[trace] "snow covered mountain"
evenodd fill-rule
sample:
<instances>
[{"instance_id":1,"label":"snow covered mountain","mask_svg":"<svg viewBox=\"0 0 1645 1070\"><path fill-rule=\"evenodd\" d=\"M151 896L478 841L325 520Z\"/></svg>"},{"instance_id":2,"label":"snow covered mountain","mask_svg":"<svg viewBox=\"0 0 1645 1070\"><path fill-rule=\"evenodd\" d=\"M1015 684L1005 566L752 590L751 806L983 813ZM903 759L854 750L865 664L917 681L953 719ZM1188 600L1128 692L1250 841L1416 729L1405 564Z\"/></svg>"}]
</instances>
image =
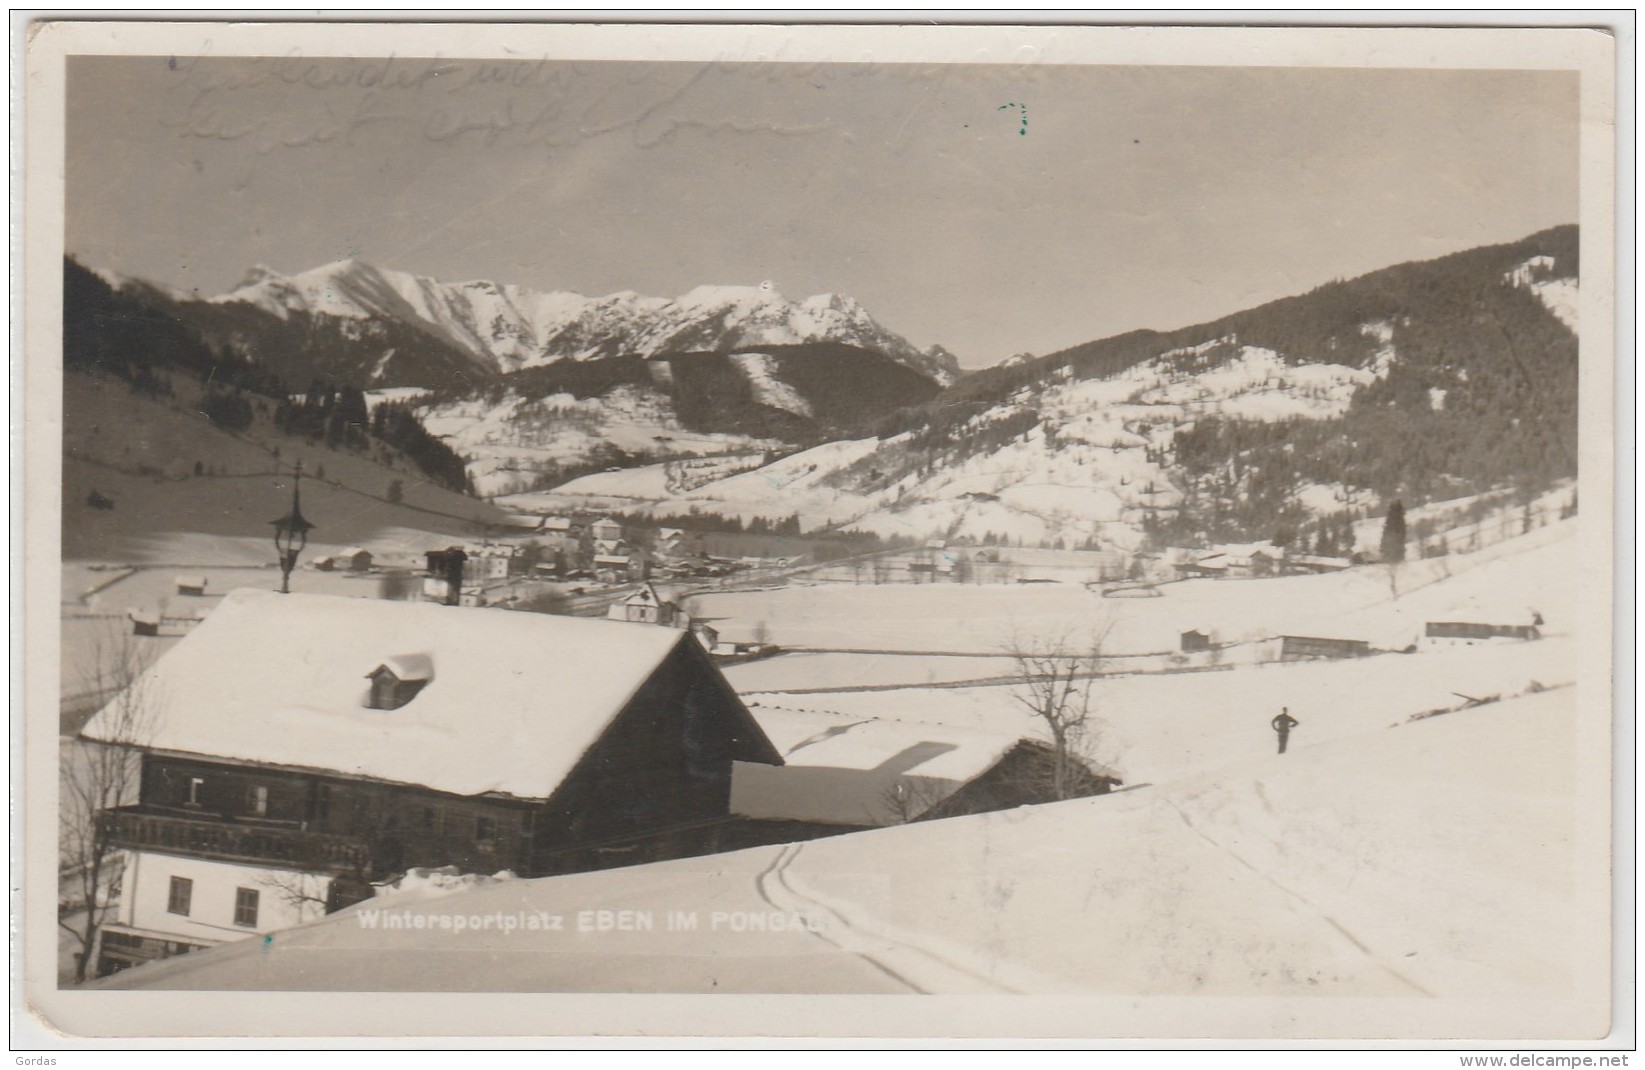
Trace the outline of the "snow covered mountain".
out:
<instances>
[{"instance_id":1,"label":"snow covered mountain","mask_svg":"<svg viewBox=\"0 0 1645 1070\"><path fill-rule=\"evenodd\" d=\"M834 342L878 352L946 387L959 375L955 359L938 346L924 352L877 323L853 297L827 293L791 303L769 281L756 286L700 286L672 300L625 291L595 298L567 292L541 292L485 280L449 283L346 259L291 276L258 266L237 289L209 300L219 306L250 305L285 321L296 314L342 320L392 321L418 328L469 356L477 367L504 374L562 360L588 360L627 355L648 358L670 353L746 351L771 346Z\"/></svg>"}]
</instances>

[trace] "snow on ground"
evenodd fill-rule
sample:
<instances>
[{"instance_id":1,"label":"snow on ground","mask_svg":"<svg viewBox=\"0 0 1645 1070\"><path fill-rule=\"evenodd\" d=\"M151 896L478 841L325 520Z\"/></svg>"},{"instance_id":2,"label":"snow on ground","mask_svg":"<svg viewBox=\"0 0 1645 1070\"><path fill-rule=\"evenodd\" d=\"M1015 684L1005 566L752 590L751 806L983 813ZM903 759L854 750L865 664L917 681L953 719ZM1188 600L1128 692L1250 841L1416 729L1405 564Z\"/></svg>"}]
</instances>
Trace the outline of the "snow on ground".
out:
<instances>
[{"instance_id":1,"label":"snow on ground","mask_svg":"<svg viewBox=\"0 0 1645 1070\"><path fill-rule=\"evenodd\" d=\"M1002 588L956 584L889 584L868 586L794 586L768 591L710 593L690 598L689 607L695 617L767 623L771 642L786 647L811 647L836 650L909 650L933 653L998 654L1015 634L1037 635L1044 631L1058 632L1088 623L1101 602L1082 587L1059 584L1033 585L1010 590L1009 597L1002 597Z\"/></svg>"},{"instance_id":2,"label":"snow on ground","mask_svg":"<svg viewBox=\"0 0 1645 1070\"><path fill-rule=\"evenodd\" d=\"M1284 707L1300 722L1291 739L1316 742L1383 728L1428 711L1460 706L1466 699L1516 695L1537 686L1553 687L1574 681L1576 659L1572 640L1562 638L1336 661L1274 664L1217 671L1132 675L1101 679L1092 687L1092 714L1099 726L1091 755L1130 784L1159 782L1269 753L1276 747L1269 720ZM912 687L856 692L744 693L744 701L755 706L830 712L853 718L887 718L1043 738L1046 730L1018 700L1019 687L1002 685L955 688Z\"/></svg>"},{"instance_id":3,"label":"snow on ground","mask_svg":"<svg viewBox=\"0 0 1645 1070\"><path fill-rule=\"evenodd\" d=\"M553 489L552 493L557 496L590 496L639 499L654 501L668 496L667 464L655 464L593 474L572 480ZM510 497L508 501L513 502L516 498Z\"/></svg>"},{"instance_id":4,"label":"snow on ground","mask_svg":"<svg viewBox=\"0 0 1645 1070\"><path fill-rule=\"evenodd\" d=\"M1575 480L1560 480L1551 488L1527 502L1516 504L1512 490L1498 490L1428 503L1405 511L1408 529L1422 522L1429 522L1441 530L1439 536L1452 552L1472 551L1524 534L1526 514L1530 513L1533 527L1556 521L1576 490ZM1356 550L1379 555L1385 515L1372 515L1356 522L1353 527ZM1418 548L1413 544L1408 547L1408 556L1416 556ZM1478 518L1470 521L1470 514Z\"/></svg>"},{"instance_id":5,"label":"snow on ground","mask_svg":"<svg viewBox=\"0 0 1645 1070\"><path fill-rule=\"evenodd\" d=\"M1428 1002L1566 998L1578 977L1583 913L1574 908L1572 834L1574 691L1567 689L1321 743L1299 737L1290 755L1238 758L1212 774L1108 796L627 869L497 885L391 911L371 902L264 942L240 942L135 969L99 983L104 988L549 991L886 992L1079 992L1122 996L1371 997L1366 1014L1410 1014L1400 997L1419 999L1437 1036L1462 1005ZM1281 1019L1249 1018L1252 1035L1294 1030L1309 1000ZM693 927L667 924L672 912L695 919Z\"/></svg>"},{"instance_id":6,"label":"snow on ground","mask_svg":"<svg viewBox=\"0 0 1645 1070\"><path fill-rule=\"evenodd\" d=\"M955 583L798 586L773 590L700 594L689 601L695 616L767 624L771 641L783 647L991 655L1009 651L1014 639L1069 638L1076 651L1089 647L1089 637L1105 631L1104 652L1116 656L1176 651L1184 630L1215 631L1220 642L1250 642L1287 634L1366 639L1374 645L1402 648L1416 641L1426 620L1513 615L1530 624L1530 609L1540 610L1550 631L1567 629L1573 609L1574 522L1559 522L1469 554L1406 562L1391 579L1385 566L1365 566L1331 574L1248 580L1198 579L1160 585L1161 598L1113 599L1072 584L1036 584L1013 588Z\"/></svg>"},{"instance_id":7,"label":"snow on ground","mask_svg":"<svg viewBox=\"0 0 1645 1070\"><path fill-rule=\"evenodd\" d=\"M1578 331L1578 316L1580 308L1579 279L1575 277L1556 278L1544 277L1555 268L1554 258L1544 255L1531 258L1505 275L1505 281L1512 285L1528 289L1540 299L1546 307L1574 332Z\"/></svg>"},{"instance_id":8,"label":"snow on ground","mask_svg":"<svg viewBox=\"0 0 1645 1070\"><path fill-rule=\"evenodd\" d=\"M483 496L510 495L507 507L533 510L533 495L521 493L542 466L580 463L598 448L610 445L636 455L686 456L773 447L778 443L742 435L690 432L681 425L666 394L645 387L622 386L596 398L578 399L563 393L529 401L511 393L497 404L479 398L418 409L418 414L428 430L470 460L469 470ZM564 507L551 504L546 511Z\"/></svg>"},{"instance_id":9,"label":"snow on ground","mask_svg":"<svg viewBox=\"0 0 1645 1070\"><path fill-rule=\"evenodd\" d=\"M742 371L753 392L753 400L757 403L809 418L814 415L812 406L801 394L778 376L774 358L765 353L740 353L731 355L729 359Z\"/></svg>"},{"instance_id":10,"label":"snow on ground","mask_svg":"<svg viewBox=\"0 0 1645 1070\"><path fill-rule=\"evenodd\" d=\"M392 387L369 390L364 392L369 408L374 408L381 404L412 403L426 396L430 392L424 387Z\"/></svg>"},{"instance_id":11,"label":"snow on ground","mask_svg":"<svg viewBox=\"0 0 1645 1070\"><path fill-rule=\"evenodd\" d=\"M803 690L821 687L917 687L921 685L996 678L1010 673L1013 665L1007 657L981 657L905 656L886 654L793 653L776 657L722 666L724 675L739 692Z\"/></svg>"},{"instance_id":12,"label":"snow on ground","mask_svg":"<svg viewBox=\"0 0 1645 1070\"><path fill-rule=\"evenodd\" d=\"M1175 368L1167 357L1141 364L1112 378L1057 384L1030 400L1045 422L994 450L967 456L911 479L865 492L857 478L825 479L879 449L895 452L899 441L864 440L838 452L822 446L761 470L709 484L684 497L670 496L663 507L676 512L691 503L716 502L715 511L746 518L798 514L803 525L844 524L885 535L983 537L991 533L1030 542L1048 538L1098 539L1115 547L1136 547L1142 510L1174 508L1180 498L1166 471L1147 451L1168 446L1174 429L1210 412L1258 420L1339 416L1356 389L1375 378L1378 372L1332 364L1289 364L1272 351L1244 346L1232 360L1197 374ZM977 415L978 426L1013 414L1022 406L1016 402ZM789 486L788 477L802 465L819 478L801 487ZM574 489L613 495L611 480Z\"/></svg>"}]
</instances>

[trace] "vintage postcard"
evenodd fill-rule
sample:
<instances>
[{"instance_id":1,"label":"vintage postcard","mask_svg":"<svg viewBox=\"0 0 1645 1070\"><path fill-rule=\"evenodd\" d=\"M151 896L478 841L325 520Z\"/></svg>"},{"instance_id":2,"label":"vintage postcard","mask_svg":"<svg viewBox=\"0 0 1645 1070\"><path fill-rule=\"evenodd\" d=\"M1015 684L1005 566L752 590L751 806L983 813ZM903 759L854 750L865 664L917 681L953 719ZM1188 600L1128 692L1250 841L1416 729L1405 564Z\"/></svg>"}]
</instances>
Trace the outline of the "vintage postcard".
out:
<instances>
[{"instance_id":1,"label":"vintage postcard","mask_svg":"<svg viewBox=\"0 0 1645 1070\"><path fill-rule=\"evenodd\" d=\"M21 918L27 1013L65 1038L229 1036L1016 1036L1291 1042L1604 1042L1613 1016L1613 598L1615 39L1601 30L127 23L46 21L31 26L23 93L22 519Z\"/></svg>"}]
</instances>

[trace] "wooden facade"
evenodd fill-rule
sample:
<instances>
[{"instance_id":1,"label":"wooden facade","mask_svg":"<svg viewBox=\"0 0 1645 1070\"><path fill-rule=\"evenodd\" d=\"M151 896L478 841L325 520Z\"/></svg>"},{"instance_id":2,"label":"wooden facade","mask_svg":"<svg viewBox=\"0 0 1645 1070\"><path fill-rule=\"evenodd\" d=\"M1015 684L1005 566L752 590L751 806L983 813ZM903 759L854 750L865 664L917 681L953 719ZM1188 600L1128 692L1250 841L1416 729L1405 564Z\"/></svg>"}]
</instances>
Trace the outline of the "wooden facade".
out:
<instances>
[{"instance_id":1,"label":"wooden facade","mask_svg":"<svg viewBox=\"0 0 1645 1070\"><path fill-rule=\"evenodd\" d=\"M168 754L145 754L139 804L106 812L120 847L278 866L372 881L407 868L454 865L467 872L513 871L522 876L569 872L714 850L716 825L727 823L732 760L782 764L777 754L695 639L682 632L682 637L548 799L461 796L414 785L388 783L344 775Z\"/></svg>"}]
</instances>

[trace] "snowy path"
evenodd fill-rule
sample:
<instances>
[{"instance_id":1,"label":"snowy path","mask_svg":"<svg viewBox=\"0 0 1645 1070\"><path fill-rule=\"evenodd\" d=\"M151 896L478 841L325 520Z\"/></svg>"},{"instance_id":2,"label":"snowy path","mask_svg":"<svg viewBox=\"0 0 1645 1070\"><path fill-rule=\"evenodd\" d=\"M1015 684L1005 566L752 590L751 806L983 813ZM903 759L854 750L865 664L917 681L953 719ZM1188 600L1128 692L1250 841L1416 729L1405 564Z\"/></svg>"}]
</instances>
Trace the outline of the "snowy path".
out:
<instances>
[{"instance_id":1,"label":"snowy path","mask_svg":"<svg viewBox=\"0 0 1645 1070\"><path fill-rule=\"evenodd\" d=\"M1326 925L1369 961L1418 994L1431 998L1436 994L1407 976L1384 960L1364 942L1334 917L1324 911L1305 896L1246 858L1233 846L1220 840L1194 819L1189 810L1167 792L1161 792L1161 797L1176 813L1189 831L1285 896L1292 913L1305 919L1311 916ZM1255 794L1270 819L1273 813L1260 779L1252 782ZM1282 855L1286 849L1280 839L1266 836ZM1237 815L1233 818L1236 827L1243 830L1243 824Z\"/></svg>"},{"instance_id":2,"label":"snowy path","mask_svg":"<svg viewBox=\"0 0 1645 1070\"><path fill-rule=\"evenodd\" d=\"M762 898L776 909L813 917L820 923L815 935L832 946L860 957L914 992L956 994L983 993L993 994L1043 990L1043 986L1014 985L1000 978L997 971L984 964L966 964L966 954L939 949L930 937L921 937L895 928L843 900L828 897L805 885L790 869L805 845L785 845L771 865L760 874L757 883Z\"/></svg>"}]
</instances>

